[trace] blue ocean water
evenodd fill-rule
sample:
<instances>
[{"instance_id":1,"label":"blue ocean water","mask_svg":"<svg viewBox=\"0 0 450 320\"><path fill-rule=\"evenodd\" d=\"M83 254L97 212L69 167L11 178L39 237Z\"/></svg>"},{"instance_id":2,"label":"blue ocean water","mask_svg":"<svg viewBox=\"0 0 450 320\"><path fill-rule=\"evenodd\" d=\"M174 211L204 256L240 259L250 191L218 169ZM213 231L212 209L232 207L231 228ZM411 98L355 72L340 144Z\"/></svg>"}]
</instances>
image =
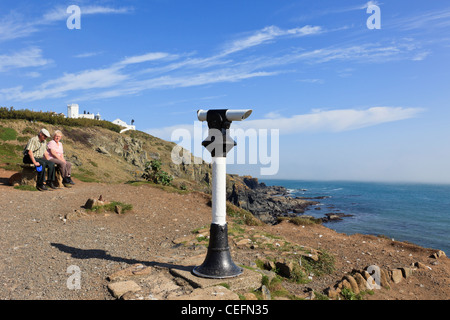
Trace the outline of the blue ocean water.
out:
<instances>
[{"instance_id":1,"label":"blue ocean water","mask_svg":"<svg viewBox=\"0 0 450 320\"><path fill-rule=\"evenodd\" d=\"M313 207L304 213L317 217L324 217L326 213L341 213L353 215L349 217L344 217L339 221L328 222L323 225L338 232L349 234L359 233L363 234L382 235L401 241L407 241L424 247L442 250L450 255L450 185L427 184L387 183L345 182L334 181L330 182L318 181L270 180L260 180L270 186L276 185L287 188L292 196L305 197L327 197L317 200L321 209L317 210Z\"/></svg>"}]
</instances>

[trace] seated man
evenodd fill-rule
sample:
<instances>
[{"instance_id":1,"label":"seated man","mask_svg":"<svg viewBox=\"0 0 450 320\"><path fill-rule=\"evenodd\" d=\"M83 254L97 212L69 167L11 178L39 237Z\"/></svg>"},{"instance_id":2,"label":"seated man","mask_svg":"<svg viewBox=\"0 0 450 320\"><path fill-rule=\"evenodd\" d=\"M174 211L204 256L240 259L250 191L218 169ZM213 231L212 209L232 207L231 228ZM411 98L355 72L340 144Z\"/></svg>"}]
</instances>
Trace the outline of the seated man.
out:
<instances>
[{"instance_id":1,"label":"seated man","mask_svg":"<svg viewBox=\"0 0 450 320\"><path fill-rule=\"evenodd\" d=\"M28 142L24 150L24 155L23 162L29 164L33 164L37 167L42 166L42 170L37 172L37 181L36 188L40 191L44 191L48 190L47 186L53 189L58 189L54 186L53 182L55 179L55 164L48 160L49 156L47 150L47 144L46 139L50 136L49 132L45 129L41 129L37 136L31 138ZM47 178L46 187L44 184L45 176L45 172L47 168Z\"/></svg>"}]
</instances>

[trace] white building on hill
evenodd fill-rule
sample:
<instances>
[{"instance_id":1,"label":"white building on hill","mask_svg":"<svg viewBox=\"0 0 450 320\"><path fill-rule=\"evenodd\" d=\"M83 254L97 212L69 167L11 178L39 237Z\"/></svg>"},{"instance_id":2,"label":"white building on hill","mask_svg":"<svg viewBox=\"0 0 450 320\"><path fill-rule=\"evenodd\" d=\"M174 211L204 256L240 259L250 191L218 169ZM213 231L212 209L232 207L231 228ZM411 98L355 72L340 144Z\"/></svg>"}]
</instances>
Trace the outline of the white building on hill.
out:
<instances>
[{"instance_id":1,"label":"white building on hill","mask_svg":"<svg viewBox=\"0 0 450 320\"><path fill-rule=\"evenodd\" d=\"M90 119L101 120L100 114L94 115L95 114L86 113L86 111L82 114L79 113L79 105L77 104L69 104L67 107L67 118L86 118ZM129 125L124 121L120 119L117 119L111 122L115 124L123 127L126 129L122 129L120 133L130 130L136 130L135 126L134 125L134 120L131 121L131 125Z\"/></svg>"},{"instance_id":2,"label":"white building on hill","mask_svg":"<svg viewBox=\"0 0 450 320\"><path fill-rule=\"evenodd\" d=\"M101 120L100 114L98 113L95 115L88 112L87 114L85 110L83 114L80 114L79 111L79 105L77 104L69 104L67 108L68 108L67 115L68 118L76 118L74 119L81 118L86 118L90 119Z\"/></svg>"},{"instance_id":3,"label":"white building on hill","mask_svg":"<svg viewBox=\"0 0 450 320\"><path fill-rule=\"evenodd\" d=\"M121 130L120 134L121 133L130 130L136 130L134 124L133 126L134 120L132 120L132 124L130 125L129 125L124 121L119 119L115 119L117 120L112 121L112 123L123 127L126 129Z\"/></svg>"}]
</instances>

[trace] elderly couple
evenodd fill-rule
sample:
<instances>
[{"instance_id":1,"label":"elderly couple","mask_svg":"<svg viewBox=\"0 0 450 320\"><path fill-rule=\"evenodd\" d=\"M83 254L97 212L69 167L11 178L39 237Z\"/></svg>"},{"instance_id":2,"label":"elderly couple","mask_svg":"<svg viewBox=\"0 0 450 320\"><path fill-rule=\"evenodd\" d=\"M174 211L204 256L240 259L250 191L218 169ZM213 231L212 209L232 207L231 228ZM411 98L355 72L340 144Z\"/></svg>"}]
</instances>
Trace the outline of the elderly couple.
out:
<instances>
[{"instance_id":1,"label":"elderly couple","mask_svg":"<svg viewBox=\"0 0 450 320\"><path fill-rule=\"evenodd\" d=\"M24 150L24 155L23 162L29 164L34 164L37 168L41 166L42 170L38 170L36 188L40 191L46 191L49 187L53 189L58 189L54 184L55 178L55 163L59 166L63 179L63 183L65 187L69 187L74 184L70 176L71 172L71 163L64 159L62 143L60 141L62 137L61 131L57 130L54 133L52 142L51 140L47 145L46 139L50 137L50 133L44 128L40 130L37 136L32 137L28 142ZM44 184L46 168L47 170L47 180L45 186Z\"/></svg>"}]
</instances>

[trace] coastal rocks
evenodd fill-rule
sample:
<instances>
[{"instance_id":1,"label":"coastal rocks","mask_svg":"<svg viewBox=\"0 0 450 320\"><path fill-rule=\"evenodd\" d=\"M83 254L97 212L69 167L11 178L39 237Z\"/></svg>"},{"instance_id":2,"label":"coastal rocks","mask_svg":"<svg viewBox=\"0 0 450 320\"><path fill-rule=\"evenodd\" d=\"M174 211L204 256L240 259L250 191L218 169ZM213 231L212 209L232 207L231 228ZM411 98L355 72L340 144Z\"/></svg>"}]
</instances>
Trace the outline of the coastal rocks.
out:
<instances>
[{"instance_id":1,"label":"coastal rocks","mask_svg":"<svg viewBox=\"0 0 450 320\"><path fill-rule=\"evenodd\" d=\"M342 213L328 213L324 215L326 216L322 218L321 217L322 222L327 222L338 221L342 220L343 217L350 217L354 215Z\"/></svg>"},{"instance_id":2,"label":"coastal rocks","mask_svg":"<svg viewBox=\"0 0 450 320\"><path fill-rule=\"evenodd\" d=\"M258 179L246 176L242 177L235 175L229 175L227 183L227 200L237 206L250 212L256 217L262 221L269 224L275 224L278 217L295 217L300 213L304 213L309 206L317 204L316 202L290 196L286 188L279 186L267 186L263 183L259 183Z\"/></svg>"},{"instance_id":3,"label":"coastal rocks","mask_svg":"<svg viewBox=\"0 0 450 320\"><path fill-rule=\"evenodd\" d=\"M351 274L346 275L333 286L325 289L324 292L330 299L340 299L345 296L344 288L354 294L358 294L368 290L390 289L392 284L398 284L413 275L415 270L420 269L431 269L420 262L415 262L409 267L402 267L393 269L381 268L377 266L369 266L359 271L354 269Z\"/></svg>"},{"instance_id":4,"label":"coastal rocks","mask_svg":"<svg viewBox=\"0 0 450 320\"><path fill-rule=\"evenodd\" d=\"M259 183L257 178L246 176L241 176L230 174L227 180L227 200L237 206L250 212L257 218L263 222L269 224L276 224L283 217L293 218L305 213L305 211L311 207L320 204L316 200L327 198L327 196L319 196L311 198L299 197L295 197L291 196L286 188L281 186L268 186L263 183ZM353 215L340 212L334 212L330 213L326 213L324 217L318 218L322 223L339 221L343 219L341 218L354 216ZM321 207L316 206L314 210L321 210Z\"/></svg>"},{"instance_id":5,"label":"coastal rocks","mask_svg":"<svg viewBox=\"0 0 450 320\"><path fill-rule=\"evenodd\" d=\"M430 257L436 259L443 258L441 257L446 257L446 255L444 251L440 250L436 251L438 252L433 253Z\"/></svg>"}]
</instances>

